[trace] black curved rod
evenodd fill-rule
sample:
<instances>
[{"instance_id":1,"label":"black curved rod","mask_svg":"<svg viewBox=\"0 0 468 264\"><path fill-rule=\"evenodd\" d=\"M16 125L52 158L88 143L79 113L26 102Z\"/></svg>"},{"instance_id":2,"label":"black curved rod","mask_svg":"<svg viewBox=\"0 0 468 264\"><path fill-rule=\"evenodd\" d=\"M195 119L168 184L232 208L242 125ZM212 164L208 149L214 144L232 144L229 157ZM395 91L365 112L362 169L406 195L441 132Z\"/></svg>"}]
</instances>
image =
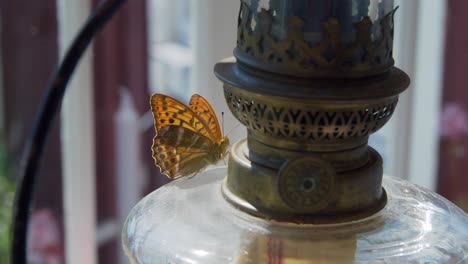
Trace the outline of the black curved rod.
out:
<instances>
[{"instance_id":1,"label":"black curved rod","mask_svg":"<svg viewBox=\"0 0 468 264\"><path fill-rule=\"evenodd\" d=\"M34 188L36 180L36 174L42 153L52 124L56 116L60 109L62 100L66 90L67 85L79 61L96 34L113 16L126 0L106 0L102 2L90 16L85 24L77 35L62 61L61 65L54 72L48 85L46 93L42 99L39 111L36 117L33 129L24 151L16 193L13 212L13 232L11 254L11 263L16 264L27 264L26 245L30 206L32 201Z\"/></svg>"}]
</instances>

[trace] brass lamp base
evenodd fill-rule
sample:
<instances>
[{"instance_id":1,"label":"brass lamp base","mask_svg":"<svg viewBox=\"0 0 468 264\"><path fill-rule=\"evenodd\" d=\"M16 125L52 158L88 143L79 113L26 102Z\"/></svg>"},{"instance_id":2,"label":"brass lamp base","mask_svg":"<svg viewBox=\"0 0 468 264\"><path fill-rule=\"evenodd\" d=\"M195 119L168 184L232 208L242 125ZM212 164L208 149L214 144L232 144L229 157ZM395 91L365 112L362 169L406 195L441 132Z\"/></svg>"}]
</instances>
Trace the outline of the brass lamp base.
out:
<instances>
[{"instance_id":1,"label":"brass lamp base","mask_svg":"<svg viewBox=\"0 0 468 264\"><path fill-rule=\"evenodd\" d=\"M326 224L361 219L376 213L386 205L386 195L381 185L383 176L382 159L378 153L367 145L369 136L381 128L391 118L398 101L398 96L409 84L409 77L400 70L392 66L386 74L364 78L350 79L309 79L273 74L256 69L242 67L231 58L216 65L215 72L224 83L224 92L227 103L232 113L248 129L248 138L233 146L228 166L228 176L223 188L224 197L235 206L252 214L273 220L317 224Z\"/></svg>"},{"instance_id":2,"label":"brass lamp base","mask_svg":"<svg viewBox=\"0 0 468 264\"><path fill-rule=\"evenodd\" d=\"M338 172L325 160L321 158L319 153L308 153L287 162L279 169L270 168L251 161L246 138L233 145L228 166L228 177L223 186L223 194L228 201L235 206L254 215L279 221L296 222L312 224L326 224L350 221L364 218L381 210L386 205L386 193L381 187L382 173L382 160L379 154L371 148L366 146L366 152L369 159L362 167Z\"/></svg>"}]
</instances>

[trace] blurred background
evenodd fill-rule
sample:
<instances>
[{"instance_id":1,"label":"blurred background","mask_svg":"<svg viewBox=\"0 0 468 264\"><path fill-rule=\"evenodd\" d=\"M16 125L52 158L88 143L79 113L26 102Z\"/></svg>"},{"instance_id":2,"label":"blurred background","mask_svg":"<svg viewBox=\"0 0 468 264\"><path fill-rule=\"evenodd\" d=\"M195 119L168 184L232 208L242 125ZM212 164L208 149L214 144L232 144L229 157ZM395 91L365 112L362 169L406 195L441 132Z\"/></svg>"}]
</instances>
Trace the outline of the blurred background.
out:
<instances>
[{"instance_id":1,"label":"blurred background","mask_svg":"<svg viewBox=\"0 0 468 264\"><path fill-rule=\"evenodd\" d=\"M148 112L150 95L155 92L167 94L186 102L193 93L201 93L212 104L218 116L225 111L225 131L231 131L237 124L225 105L221 83L212 74L213 63L231 55L236 42L236 30L239 1L229 0L130 0L98 37L77 70L63 105L61 116L50 137L39 174L29 233L29 258L35 263L127 263L120 246L120 232L124 219L134 205L145 195L167 182L154 165L150 149L154 132L152 115ZM394 57L397 65L412 77L412 85L401 97L396 113L387 126L371 138L370 144L384 156L386 174L406 179L439 193L468 212L468 159L467 153L468 115L468 34L464 34L468 20L468 2L463 0L400 0L395 3L400 6L396 18ZM7 263L11 206L20 158L46 84L57 63L97 0L66 0L16 1L0 0L0 264ZM244 128L238 127L229 135L232 143L245 136Z\"/></svg>"}]
</instances>

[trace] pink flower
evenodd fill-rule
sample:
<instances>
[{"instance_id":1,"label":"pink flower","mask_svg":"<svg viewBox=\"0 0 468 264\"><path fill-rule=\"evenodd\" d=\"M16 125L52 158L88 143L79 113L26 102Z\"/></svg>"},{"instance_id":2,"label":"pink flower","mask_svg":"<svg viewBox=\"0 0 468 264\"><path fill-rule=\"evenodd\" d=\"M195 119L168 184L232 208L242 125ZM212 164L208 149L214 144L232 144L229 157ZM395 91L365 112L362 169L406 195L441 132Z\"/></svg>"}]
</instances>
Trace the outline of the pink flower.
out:
<instances>
[{"instance_id":1,"label":"pink flower","mask_svg":"<svg viewBox=\"0 0 468 264\"><path fill-rule=\"evenodd\" d=\"M28 258L30 263L51 264L62 264L63 254L61 236L61 234L58 221L54 213L49 209L41 209L34 212L31 217L28 232Z\"/></svg>"},{"instance_id":2,"label":"pink flower","mask_svg":"<svg viewBox=\"0 0 468 264\"><path fill-rule=\"evenodd\" d=\"M455 103L449 103L445 105L441 114L440 125L440 134L442 138L454 139L458 139L465 134L468 133L468 118L467 114L464 110L459 104Z\"/></svg>"}]
</instances>

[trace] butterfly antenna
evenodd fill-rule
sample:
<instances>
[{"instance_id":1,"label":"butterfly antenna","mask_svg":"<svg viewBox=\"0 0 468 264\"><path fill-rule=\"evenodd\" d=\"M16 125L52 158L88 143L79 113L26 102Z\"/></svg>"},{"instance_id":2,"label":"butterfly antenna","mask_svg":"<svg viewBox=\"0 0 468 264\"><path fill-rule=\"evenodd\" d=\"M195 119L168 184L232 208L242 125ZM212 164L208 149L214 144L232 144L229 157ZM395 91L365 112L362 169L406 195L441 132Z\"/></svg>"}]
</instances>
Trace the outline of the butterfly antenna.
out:
<instances>
[{"instance_id":1,"label":"butterfly antenna","mask_svg":"<svg viewBox=\"0 0 468 264\"><path fill-rule=\"evenodd\" d=\"M225 136L226 137L231 133L242 124L240 123L239 123L231 129Z\"/></svg>"},{"instance_id":2,"label":"butterfly antenna","mask_svg":"<svg viewBox=\"0 0 468 264\"><path fill-rule=\"evenodd\" d=\"M222 112L221 114L222 116L222 120L221 118L222 124L222 134L224 137L224 112Z\"/></svg>"}]
</instances>

